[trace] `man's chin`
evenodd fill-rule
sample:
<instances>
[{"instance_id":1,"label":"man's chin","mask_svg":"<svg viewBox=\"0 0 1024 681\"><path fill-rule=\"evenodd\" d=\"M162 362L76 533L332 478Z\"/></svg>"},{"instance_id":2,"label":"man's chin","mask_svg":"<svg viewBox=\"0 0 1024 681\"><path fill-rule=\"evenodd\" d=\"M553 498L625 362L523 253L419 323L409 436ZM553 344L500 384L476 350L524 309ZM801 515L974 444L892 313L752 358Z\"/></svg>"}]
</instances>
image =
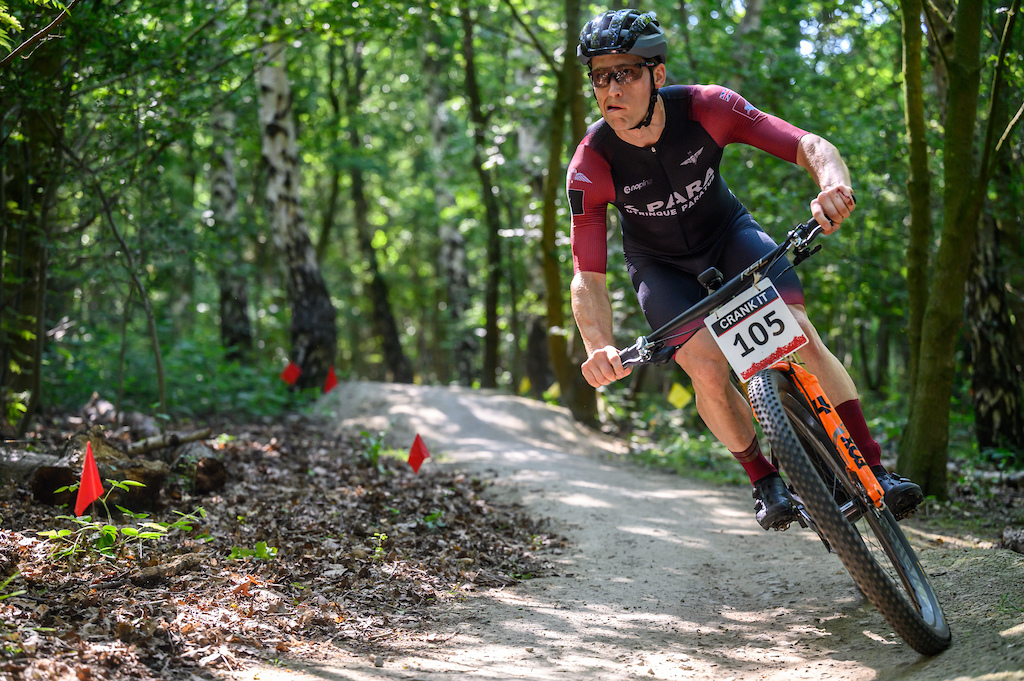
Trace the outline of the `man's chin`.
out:
<instances>
[{"instance_id":1,"label":"man's chin","mask_svg":"<svg viewBox=\"0 0 1024 681\"><path fill-rule=\"evenodd\" d=\"M605 113L604 117L606 121L612 129L618 131L632 129L636 124L636 122L631 121L626 113L622 110L613 110Z\"/></svg>"}]
</instances>

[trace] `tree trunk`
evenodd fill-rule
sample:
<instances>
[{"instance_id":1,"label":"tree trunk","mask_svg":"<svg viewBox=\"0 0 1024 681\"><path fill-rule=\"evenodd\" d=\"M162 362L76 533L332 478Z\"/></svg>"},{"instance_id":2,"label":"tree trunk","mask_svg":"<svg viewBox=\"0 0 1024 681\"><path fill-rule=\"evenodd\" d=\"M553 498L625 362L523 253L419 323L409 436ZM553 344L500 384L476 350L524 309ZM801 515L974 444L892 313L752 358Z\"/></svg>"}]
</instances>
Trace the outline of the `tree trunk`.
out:
<instances>
[{"instance_id":1,"label":"tree trunk","mask_svg":"<svg viewBox=\"0 0 1024 681\"><path fill-rule=\"evenodd\" d=\"M34 54L21 78L24 87L23 98L0 104L0 120L13 121L14 130L3 130L0 137L0 183L3 187L0 204L0 320L0 432L17 438L23 435L39 403L42 386L42 352L45 340L45 314L49 261L49 222L59 180L61 157L61 111L65 103L63 97L53 98L53 86L61 76L63 55L55 42L45 44Z\"/></svg>"},{"instance_id":2,"label":"tree trunk","mask_svg":"<svg viewBox=\"0 0 1024 681\"><path fill-rule=\"evenodd\" d=\"M902 16L903 87L905 106L905 119L909 152L909 169L907 188L910 207L909 245L907 257L907 277L909 318L907 331L910 350L909 391L913 395L917 369L923 316L928 288L929 245L932 239L931 194L929 159L924 112L922 54L922 0L903 0L901 4Z\"/></svg>"},{"instance_id":3,"label":"tree trunk","mask_svg":"<svg viewBox=\"0 0 1024 681\"><path fill-rule=\"evenodd\" d=\"M764 5L764 0L747 0L744 4L744 14L737 27L733 37L735 47L732 56L735 66L728 84L732 89L742 92L744 88L745 75L750 72L750 61L757 45L753 37L747 37L752 33L756 33L760 31Z\"/></svg>"},{"instance_id":4,"label":"tree trunk","mask_svg":"<svg viewBox=\"0 0 1024 681\"><path fill-rule=\"evenodd\" d=\"M1006 269L1002 259L1001 241L1002 235L995 213L997 206L993 203L980 220L971 273L967 282L964 314L966 321L966 335L972 372L971 394L974 407L976 439L980 450L1003 448L1014 452L1016 465L1024 465L1024 412L1022 408L1022 382L1021 357L1017 347L1014 324L1008 300ZM1013 172L1008 155L1004 155L997 166L994 177L995 193L1000 197L1013 195ZM992 119L997 129L1004 128L1009 119L1009 98L1004 94L992 101ZM1007 29L1007 19L1004 15L1002 29Z\"/></svg>"},{"instance_id":5,"label":"tree trunk","mask_svg":"<svg viewBox=\"0 0 1024 681\"><path fill-rule=\"evenodd\" d=\"M414 378L411 366L401 346L399 330L391 307L388 285L379 267L377 252L373 245L373 233L369 220L369 204L366 194L364 174L359 164L354 163L350 170L355 227L360 251L369 271L371 279L368 289L373 315L374 328L381 342L383 355L390 380L402 383L412 383ZM354 48L353 76L345 68L346 94L350 138L357 146L361 138L358 126L358 105L361 99L362 82L365 71L362 62L363 45L359 43Z\"/></svg>"},{"instance_id":6,"label":"tree trunk","mask_svg":"<svg viewBox=\"0 0 1024 681\"><path fill-rule=\"evenodd\" d=\"M267 43L261 49L262 63L257 74L259 109L263 159L267 172L266 198L276 247L283 258L287 274L286 288L291 311L290 332L292 345L290 358L302 370L296 384L297 388L322 387L334 362L337 349L337 325L335 311L327 291L300 206L299 158L292 109L292 96L285 65L285 43Z\"/></svg>"},{"instance_id":7,"label":"tree trunk","mask_svg":"<svg viewBox=\"0 0 1024 681\"><path fill-rule=\"evenodd\" d=\"M966 334L972 370L972 399L974 407L976 438L980 449L1005 448L1020 454L1024 453L1024 418L1021 390L1023 376L1016 350L1013 324L1010 318L1000 254L1000 240L995 218L988 213L982 217L978 232L972 268L966 289L965 315L967 322Z\"/></svg>"},{"instance_id":8,"label":"tree trunk","mask_svg":"<svg viewBox=\"0 0 1024 681\"><path fill-rule=\"evenodd\" d=\"M476 74L475 53L473 42L474 27L468 4L463 2L461 16L463 30L462 47L465 64L465 85L469 103L469 110L473 133L473 164L480 181L485 214L484 221L487 226L487 255L485 293L485 333L483 367L480 380L483 388L496 388L499 362L498 306L501 275L501 258L500 239L501 221L495 186L484 164L484 151L487 147L486 126L482 99Z\"/></svg>"},{"instance_id":9,"label":"tree trunk","mask_svg":"<svg viewBox=\"0 0 1024 681\"><path fill-rule=\"evenodd\" d=\"M441 76L447 65L434 55L442 54L445 49L436 29L429 38L437 47L436 51L426 54L424 66L424 78L427 82L427 97L433 146L430 151L433 187L434 215L438 216L438 239L440 243L438 268L443 280L445 299L444 321L438 343L447 350L444 354L451 358L450 363L439 376L444 383L452 374L460 385L470 386L475 377L474 360L479 350L479 343L465 322L465 315L471 303L471 297L465 241L457 226L444 217L446 209L456 204L455 198L451 191L452 166L446 159L450 124L444 103L447 98L446 80Z\"/></svg>"},{"instance_id":10,"label":"tree trunk","mask_svg":"<svg viewBox=\"0 0 1024 681\"><path fill-rule=\"evenodd\" d=\"M954 352L962 318L964 287L975 241L984 189L974 158L976 150L974 144L980 81L981 0L961 0L957 11L953 52L949 59L949 88L945 126L944 169L944 215L940 245L931 269L942 276L932 277L923 314L916 376L913 381L909 418L899 457L900 471L920 484L926 495L947 498L946 472L950 402L954 372Z\"/></svg>"},{"instance_id":11,"label":"tree trunk","mask_svg":"<svg viewBox=\"0 0 1024 681\"><path fill-rule=\"evenodd\" d=\"M212 111L213 151L211 158L211 218L218 237L218 247L220 254L218 272L220 323L222 345L229 360L243 359L252 349L253 336L248 307L248 280L240 270L242 262L241 252L241 236L238 232L236 220L238 203L237 182L234 165L234 143L233 134L235 123L235 114L219 105Z\"/></svg>"}]
</instances>

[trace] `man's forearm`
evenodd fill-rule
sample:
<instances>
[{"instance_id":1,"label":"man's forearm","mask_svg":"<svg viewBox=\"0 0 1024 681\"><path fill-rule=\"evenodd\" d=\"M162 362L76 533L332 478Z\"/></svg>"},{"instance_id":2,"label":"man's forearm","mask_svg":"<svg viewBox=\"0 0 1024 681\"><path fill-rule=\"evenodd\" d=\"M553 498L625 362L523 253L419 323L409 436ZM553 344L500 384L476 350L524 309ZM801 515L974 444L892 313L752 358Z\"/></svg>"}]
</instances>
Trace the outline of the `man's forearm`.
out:
<instances>
[{"instance_id":1,"label":"man's forearm","mask_svg":"<svg viewBox=\"0 0 1024 681\"><path fill-rule=\"evenodd\" d=\"M847 166L836 147L822 137L812 133L801 137L798 148L797 163L807 170L822 190L839 185L851 186L851 177Z\"/></svg>"},{"instance_id":2,"label":"man's forearm","mask_svg":"<svg viewBox=\"0 0 1024 681\"><path fill-rule=\"evenodd\" d=\"M573 278L571 286L572 311L588 354L599 348L614 344L614 338L610 300L607 290L606 275L593 272L579 272Z\"/></svg>"}]
</instances>

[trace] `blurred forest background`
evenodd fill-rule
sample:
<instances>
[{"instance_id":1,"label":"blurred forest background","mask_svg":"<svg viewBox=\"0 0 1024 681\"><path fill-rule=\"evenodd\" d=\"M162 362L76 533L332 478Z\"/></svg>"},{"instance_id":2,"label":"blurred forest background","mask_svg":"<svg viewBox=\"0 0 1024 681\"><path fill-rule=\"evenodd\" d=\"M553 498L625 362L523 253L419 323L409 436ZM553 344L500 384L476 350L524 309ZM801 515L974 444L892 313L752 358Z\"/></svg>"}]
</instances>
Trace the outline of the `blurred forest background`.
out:
<instances>
[{"instance_id":1,"label":"blurred forest background","mask_svg":"<svg viewBox=\"0 0 1024 681\"><path fill-rule=\"evenodd\" d=\"M563 172L576 144L599 114L574 50L581 25L607 6L570 0L153 0L6 0L0 3L0 414L5 437L21 437L51 410L78 409L95 391L119 407L179 417L272 415L315 399L330 377L479 386L561 402L581 419L652 438L694 470L718 447L707 440L678 369L647 369L597 395L579 379L580 347L567 303L571 268ZM944 497L949 455L995 469L1024 468L1021 356L1024 351L1024 144L1019 126L1024 89L1019 0L643 1L630 5L656 12L669 37L669 82L723 84L740 92L754 105L832 140L850 166L858 201L856 214L801 270L812 319L857 380L868 415L889 453L934 496ZM735 144L721 165L726 182L777 240L806 215L817 188L802 169ZM621 345L646 332L612 234L609 278ZM291 390L280 376L290 362L302 371Z\"/></svg>"}]
</instances>

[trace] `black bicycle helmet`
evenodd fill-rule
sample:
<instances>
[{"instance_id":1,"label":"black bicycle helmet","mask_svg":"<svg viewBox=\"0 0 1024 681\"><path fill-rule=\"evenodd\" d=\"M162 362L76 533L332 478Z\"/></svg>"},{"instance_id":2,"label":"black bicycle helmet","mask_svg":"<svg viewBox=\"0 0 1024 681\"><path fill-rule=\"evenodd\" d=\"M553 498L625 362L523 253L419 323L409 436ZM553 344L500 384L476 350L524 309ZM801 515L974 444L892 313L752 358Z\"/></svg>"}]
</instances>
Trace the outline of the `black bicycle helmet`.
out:
<instances>
[{"instance_id":1,"label":"black bicycle helmet","mask_svg":"<svg viewBox=\"0 0 1024 681\"><path fill-rule=\"evenodd\" d=\"M641 57L649 62L664 63L667 58L667 45L665 37L654 12L641 13L636 9L609 10L588 22L581 31L577 55L582 64L589 66L594 56L613 54L629 54ZM657 87L653 87L654 77L653 67L648 66L652 82L651 96L646 117L632 129L639 129L651 124L658 98Z\"/></svg>"},{"instance_id":2,"label":"black bicycle helmet","mask_svg":"<svg viewBox=\"0 0 1024 681\"><path fill-rule=\"evenodd\" d=\"M641 13L633 8L607 11L588 22L581 31L577 55L582 64L589 66L593 57L608 54L631 54L665 63L667 57L667 47L664 33L659 24L654 12Z\"/></svg>"}]
</instances>

